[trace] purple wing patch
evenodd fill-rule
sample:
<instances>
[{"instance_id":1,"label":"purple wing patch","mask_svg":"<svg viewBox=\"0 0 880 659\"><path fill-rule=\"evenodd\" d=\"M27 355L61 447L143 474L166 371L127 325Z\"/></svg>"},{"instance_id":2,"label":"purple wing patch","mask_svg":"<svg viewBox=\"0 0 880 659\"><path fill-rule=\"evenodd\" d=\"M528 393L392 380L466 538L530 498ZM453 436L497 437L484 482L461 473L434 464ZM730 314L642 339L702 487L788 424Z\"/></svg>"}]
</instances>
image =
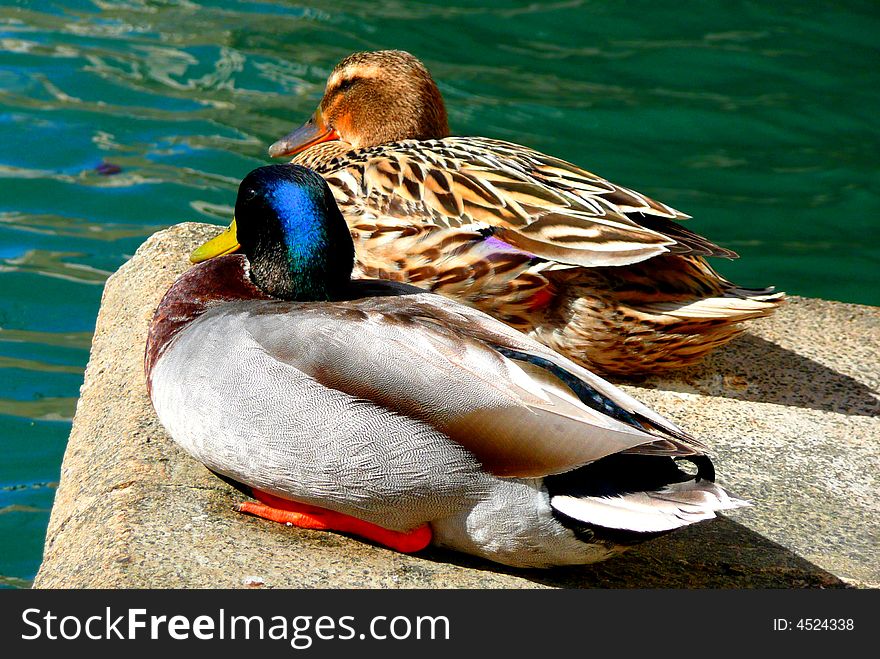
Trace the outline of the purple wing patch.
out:
<instances>
[{"instance_id":1,"label":"purple wing patch","mask_svg":"<svg viewBox=\"0 0 880 659\"><path fill-rule=\"evenodd\" d=\"M513 246L508 243L493 236L490 236L484 239L483 244L497 251L512 253L522 254L529 257L530 259L537 258L536 255L530 253L524 250L519 249Z\"/></svg>"}]
</instances>

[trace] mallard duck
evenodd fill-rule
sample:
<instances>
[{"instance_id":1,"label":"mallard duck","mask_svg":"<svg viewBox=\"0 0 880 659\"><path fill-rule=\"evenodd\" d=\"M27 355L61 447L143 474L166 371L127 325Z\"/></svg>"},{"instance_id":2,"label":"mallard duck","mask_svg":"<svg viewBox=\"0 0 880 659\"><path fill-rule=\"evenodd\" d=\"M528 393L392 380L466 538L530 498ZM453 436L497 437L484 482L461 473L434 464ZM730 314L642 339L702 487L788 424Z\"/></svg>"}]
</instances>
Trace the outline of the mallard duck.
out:
<instances>
[{"instance_id":1,"label":"mallard duck","mask_svg":"<svg viewBox=\"0 0 880 659\"><path fill-rule=\"evenodd\" d=\"M402 50L356 53L342 60L331 72L322 101L310 120L269 148L272 157L294 156L292 162L313 168L327 180L350 228L356 247L359 275L406 282L456 299L486 312L593 370L622 375L656 372L690 365L743 331L742 321L768 315L780 305L783 295L770 289L741 289L715 272L702 257L736 257L735 253L697 235L677 223L688 216L632 190L614 184L572 164L517 144L481 137L451 137L442 95L422 62Z\"/></svg>"},{"instance_id":2,"label":"mallard duck","mask_svg":"<svg viewBox=\"0 0 880 659\"><path fill-rule=\"evenodd\" d=\"M683 430L577 364L483 312L410 285L378 280L351 280L355 250L347 226L323 178L300 166L276 165L257 169L241 181L231 228L193 252L196 265L180 276L164 297L151 323L145 357L147 385L155 410L171 437L210 469L251 489L256 500L242 503L240 511L299 526L344 531L401 551L418 551L431 543L518 567L587 563L603 559L641 541L714 516L716 511L743 505L714 483L714 470L703 445ZM691 462L690 473L678 464Z\"/></svg>"}]
</instances>

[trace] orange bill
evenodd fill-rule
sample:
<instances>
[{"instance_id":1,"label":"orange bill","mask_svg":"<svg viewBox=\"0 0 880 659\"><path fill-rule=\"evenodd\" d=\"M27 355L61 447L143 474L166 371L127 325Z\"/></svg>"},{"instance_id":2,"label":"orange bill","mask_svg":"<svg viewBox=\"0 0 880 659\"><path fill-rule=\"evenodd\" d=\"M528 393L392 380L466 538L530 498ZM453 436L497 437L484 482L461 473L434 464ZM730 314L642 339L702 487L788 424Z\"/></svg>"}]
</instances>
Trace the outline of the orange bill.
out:
<instances>
[{"instance_id":1,"label":"orange bill","mask_svg":"<svg viewBox=\"0 0 880 659\"><path fill-rule=\"evenodd\" d=\"M269 155L274 158L295 155L316 144L339 139L338 135L335 130L325 125L319 106L307 122L273 144L269 148Z\"/></svg>"}]
</instances>

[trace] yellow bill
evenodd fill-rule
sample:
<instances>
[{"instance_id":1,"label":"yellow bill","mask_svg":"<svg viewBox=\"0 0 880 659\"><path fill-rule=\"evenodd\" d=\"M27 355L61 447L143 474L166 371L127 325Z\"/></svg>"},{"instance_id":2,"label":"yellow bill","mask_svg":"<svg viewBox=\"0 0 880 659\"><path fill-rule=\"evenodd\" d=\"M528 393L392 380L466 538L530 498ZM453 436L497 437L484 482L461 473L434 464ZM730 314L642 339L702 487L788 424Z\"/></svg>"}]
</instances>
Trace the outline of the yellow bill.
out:
<instances>
[{"instance_id":1,"label":"yellow bill","mask_svg":"<svg viewBox=\"0 0 880 659\"><path fill-rule=\"evenodd\" d=\"M200 263L215 257L236 252L240 247L237 239L236 222L234 217L229 227L222 233L200 246L191 253L189 258L192 263Z\"/></svg>"}]
</instances>

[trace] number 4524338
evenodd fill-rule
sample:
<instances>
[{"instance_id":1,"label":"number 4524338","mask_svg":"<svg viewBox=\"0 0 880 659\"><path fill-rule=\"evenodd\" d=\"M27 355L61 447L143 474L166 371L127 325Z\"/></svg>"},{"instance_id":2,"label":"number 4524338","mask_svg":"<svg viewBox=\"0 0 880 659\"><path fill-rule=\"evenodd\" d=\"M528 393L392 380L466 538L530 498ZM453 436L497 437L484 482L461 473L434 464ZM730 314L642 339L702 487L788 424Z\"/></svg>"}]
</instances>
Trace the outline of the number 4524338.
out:
<instances>
[{"instance_id":1,"label":"number 4524338","mask_svg":"<svg viewBox=\"0 0 880 659\"><path fill-rule=\"evenodd\" d=\"M842 619L803 618L793 621L782 618L777 618L773 620L773 627L774 631L785 631L794 629L801 631L850 631L854 629L854 620L850 618Z\"/></svg>"}]
</instances>

